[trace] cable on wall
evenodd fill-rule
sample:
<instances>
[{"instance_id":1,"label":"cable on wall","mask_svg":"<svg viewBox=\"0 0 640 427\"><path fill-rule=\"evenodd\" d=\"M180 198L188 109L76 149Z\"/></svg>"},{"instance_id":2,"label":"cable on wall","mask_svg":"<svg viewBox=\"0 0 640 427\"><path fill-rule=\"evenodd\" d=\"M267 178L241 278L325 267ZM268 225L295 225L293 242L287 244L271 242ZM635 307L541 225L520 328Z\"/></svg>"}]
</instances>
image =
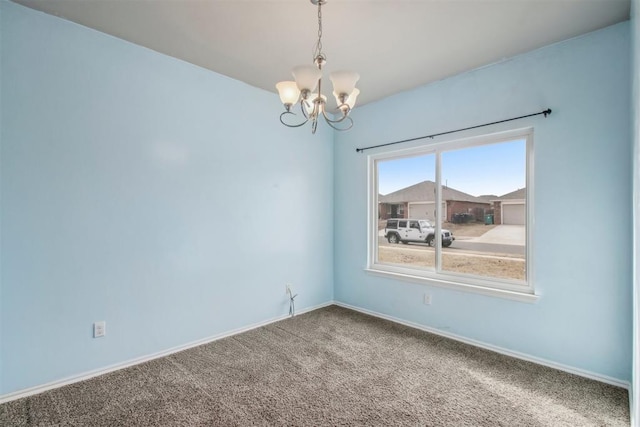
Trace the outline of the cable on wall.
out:
<instances>
[{"instance_id":1,"label":"cable on wall","mask_svg":"<svg viewBox=\"0 0 640 427\"><path fill-rule=\"evenodd\" d=\"M289 286L287 286L287 292L289 296L290 300L289 313L290 318L295 316L295 304L294 300L297 295L298 294L293 295L291 290Z\"/></svg>"},{"instance_id":2,"label":"cable on wall","mask_svg":"<svg viewBox=\"0 0 640 427\"><path fill-rule=\"evenodd\" d=\"M434 134L397 141L383 144L360 148L356 148L356 152L363 152L370 149L393 145L408 142L429 138L432 139L435 137L449 134L478 128L502 123L540 115L544 115L545 118L552 113L552 110L549 108L545 110L540 112L502 120L469 127Z\"/></svg>"}]
</instances>

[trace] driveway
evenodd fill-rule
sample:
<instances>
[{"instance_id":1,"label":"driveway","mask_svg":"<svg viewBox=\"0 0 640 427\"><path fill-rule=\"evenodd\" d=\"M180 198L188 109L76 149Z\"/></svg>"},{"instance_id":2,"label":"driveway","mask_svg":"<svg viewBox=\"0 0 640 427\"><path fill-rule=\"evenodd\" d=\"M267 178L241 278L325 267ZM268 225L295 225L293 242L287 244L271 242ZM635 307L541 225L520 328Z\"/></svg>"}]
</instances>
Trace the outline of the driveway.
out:
<instances>
[{"instance_id":1,"label":"driveway","mask_svg":"<svg viewBox=\"0 0 640 427\"><path fill-rule=\"evenodd\" d=\"M499 225L480 236L466 241L478 243L500 244L507 245L517 245L524 246L526 237L525 226L519 225Z\"/></svg>"}]
</instances>

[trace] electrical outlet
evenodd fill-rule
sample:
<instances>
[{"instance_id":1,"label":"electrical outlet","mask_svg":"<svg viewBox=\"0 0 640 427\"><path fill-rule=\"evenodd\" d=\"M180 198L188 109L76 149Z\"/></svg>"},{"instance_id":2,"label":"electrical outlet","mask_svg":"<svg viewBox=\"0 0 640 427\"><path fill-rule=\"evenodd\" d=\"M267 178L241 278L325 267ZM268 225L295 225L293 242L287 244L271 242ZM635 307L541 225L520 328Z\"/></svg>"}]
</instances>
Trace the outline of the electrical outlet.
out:
<instances>
[{"instance_id":1,"label":"electrical outlet","mask_svg":"<svg viewBox=\"0 0 640 427\"><path fill-rule=\"evenodd\" d=\"M93 327L93 334L94 338L104 337L106 334L106 322L104 321L97 321L99 322L94 322Z\"/></svg>"},{"instance_id":2,"label":"electrical outlet","mask_svg":"<svg viewBox=\"0 0 640 427\"><path fill-rule=\"evenodd\" d=\"M423 303L426 305L431 305L432 301L431 295L427 293L425 293L423 299Z\"/></svg>"}]
</instances>

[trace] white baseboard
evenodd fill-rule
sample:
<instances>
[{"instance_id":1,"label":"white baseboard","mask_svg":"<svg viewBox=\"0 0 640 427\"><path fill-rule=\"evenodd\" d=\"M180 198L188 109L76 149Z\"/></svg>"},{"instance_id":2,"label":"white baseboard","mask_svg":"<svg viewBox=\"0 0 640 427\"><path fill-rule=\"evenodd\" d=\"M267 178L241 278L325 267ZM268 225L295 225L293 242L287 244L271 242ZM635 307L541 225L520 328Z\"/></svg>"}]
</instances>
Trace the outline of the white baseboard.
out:
<instances>
[{"instance_id":1,"label":"white baseboard","mask_svg":"<svg viewBox=\"0 0 640 427\"><path fill-rule=\"evenodd\" d=\"M519 359L545 366L612 385L631 390L630 383L611 377L576 368L523 353L496 346L479 341L443 331L405 320L341 302L334 301L335 305L387 320L413 328L475 346Z\"/></svg>"},{"instance_id":2,"label":"white baseboard","mask_svg":"<svg viewBox=\"0 0 640 427\"><path fill-rule=\"evenodd\" d=\"M59 380L10 393L0 396L0 404L37 394L53 389L85 380L108 373L143 363L155 359L163 357L185 350L235 335L286 319L289 315L284 315L219 334L162 351L105 367L86 372ZM325 303L311 307L296 311L296 315L298 315L328 306L333 305L333 300Z\"/></svg>"},{"instance_id":3,"label":"white baseboard","mask_svg":"<svg viewBox=\"0 0 640 427\"><path fill-rule=\"evenodd\" d=\"M295 314L298 315L332 305L335 305L387 320L410 327L509 356L556 369L573 374L630 390L630 384L625 381L576 368L526 354L510 350L429 327L359 307L337 301L331 301L300 310ZM179 346L174 347L166 350L94 370L41 385L21 390L0 396L0 404L41 393L53 389L85 380L152 360L238 334L286 319L288 314L270 319Z\"/></svg>"}]
</instances>

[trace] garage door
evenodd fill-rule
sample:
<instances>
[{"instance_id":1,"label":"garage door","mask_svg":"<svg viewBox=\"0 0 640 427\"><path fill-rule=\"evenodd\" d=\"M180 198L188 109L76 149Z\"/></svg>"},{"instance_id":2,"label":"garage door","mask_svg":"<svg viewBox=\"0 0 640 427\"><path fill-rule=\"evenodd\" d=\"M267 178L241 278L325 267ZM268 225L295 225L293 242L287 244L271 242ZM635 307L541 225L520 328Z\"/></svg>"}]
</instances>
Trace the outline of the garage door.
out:
<instances>
[{"instance_id":1,"label":"garage door","mask_svg":"<svg viewBox=\"0 0 640 427\"><path fill-rule=\"evenodd\" d=\"M416 202L412 203L409 203L409 218L418 219L426 219L430 221L435 222L435 202ZM445 219L446 217L446 206L444 202L442 205L442 214Z\"/></svg>"},{"instance_id":2,"label":"garage door","mask_svg":"<svg viewBox=\"0 0 640 427\"><path fill-rule=\"evenodd\" d=\"M525 225L525 204L502 204L502 223L510 225Z\"/></svg>"}]
</instances>

